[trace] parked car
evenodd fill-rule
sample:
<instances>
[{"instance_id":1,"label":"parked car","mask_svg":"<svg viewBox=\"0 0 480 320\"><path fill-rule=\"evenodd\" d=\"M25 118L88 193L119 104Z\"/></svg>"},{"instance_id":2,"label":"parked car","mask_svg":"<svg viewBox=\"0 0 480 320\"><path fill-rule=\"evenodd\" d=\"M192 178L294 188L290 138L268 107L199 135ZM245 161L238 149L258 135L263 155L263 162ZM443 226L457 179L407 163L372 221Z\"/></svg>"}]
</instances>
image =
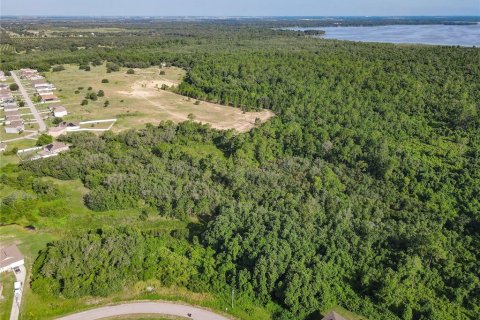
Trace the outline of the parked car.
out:
<instances>
[{"instance_id":1,"label":"parked car","mask_svg":"<svg viewBox=\"0 0 480 320\"><path fill-rule=\"evenodd\" d=\"M17 274L21 272L20 268L18 267L16 267L13 269L16 274L17 272Z\"/></svg>"}]
</instances>

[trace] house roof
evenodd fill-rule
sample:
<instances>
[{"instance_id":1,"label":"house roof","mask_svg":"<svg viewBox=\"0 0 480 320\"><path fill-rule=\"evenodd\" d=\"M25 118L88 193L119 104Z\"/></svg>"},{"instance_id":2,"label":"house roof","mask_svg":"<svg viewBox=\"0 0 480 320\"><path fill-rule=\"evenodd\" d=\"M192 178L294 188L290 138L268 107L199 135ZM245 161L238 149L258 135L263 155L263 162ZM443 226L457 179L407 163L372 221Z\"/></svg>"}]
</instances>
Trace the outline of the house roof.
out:
<instances>
[{"instance_id":1,"label":"house roof","mask_svg":"<svg viewBox=\"0 0 480 320\"><path fill-rule=\"evenodd\" d=\"M31 84L33 85L48 84L45 80L45 79L42 78L40 79L31 80Z\"/></svg>"},{"instance_id":2,"label":"house roof","mask_svg":"<svg viewBox=\"0 0 480 320\"><path fill-rule=\"evenodd\" d=\"M0 268L3 268L8 266L12 264L13 263L18 262L24 259L23 255L21 254L16 245L9 245L11 246L4 247L0 249Z\"/></svg>"},{"instance_id":3,"label":"house roof","mask_svg":"<svg viewBox=\"0 0 480 320\"><path fill-rule=\"evenodd\" d=\"M66 147L68 148L69 147L65 144L61 142L54 142L44 147L44 151L52 153L58 152L57 151Z\"/></svg>"},{"instance_id":4,"label":"house roof","mask_svg":"<svg viewBox=\"0 0 480 320\"><path fill-rule=\"evenodd\" d=\"M331 311L330 313L325 316L322 320L346 320L345 318L334 311Z\"/></svg>"},{"instance_id":5,"label":"house roof","mask_svg":"<svg viewBox=\"0 0 480 320\"><path fill-rule=\"evenodd\" d=\"M15 116L20 116L20 112L17 110L14 110L10 111L5 111L5 115L7 118Z\"/></svg>"},{"instance_id":6,"label":"house roof","mask_svg":"<svg viewBox=\"0 0 480 320\"><path fill-rule=\"evenodd\" d=\"M51 92L47 92L45 93L39 93L42 99L46 100L49 99L57 99L57 97L53 94Z\"/></svg>"},{"instance_id":7,"label":"house roof","mask_svg":"<svg viewBox=\"0 0 480 320\"><path fill-rule=\"evenodd\" d=\"M6 125L6 127L13 128L17 128L22 127L23 129L24 125L22 120L13 120L15 121L11 121L10 123Z\"/></svg>"},{"instance_id":8,"label":"house roof","mask_svg":"<svg viewBox=\"0 0 480 320\"><path fill-rule=\"evenodd\" d=\"M61 106L57 106L53 108L53 111L56 112L65 112L67 111L65 107Z\"/></svg>"}]
</instances>

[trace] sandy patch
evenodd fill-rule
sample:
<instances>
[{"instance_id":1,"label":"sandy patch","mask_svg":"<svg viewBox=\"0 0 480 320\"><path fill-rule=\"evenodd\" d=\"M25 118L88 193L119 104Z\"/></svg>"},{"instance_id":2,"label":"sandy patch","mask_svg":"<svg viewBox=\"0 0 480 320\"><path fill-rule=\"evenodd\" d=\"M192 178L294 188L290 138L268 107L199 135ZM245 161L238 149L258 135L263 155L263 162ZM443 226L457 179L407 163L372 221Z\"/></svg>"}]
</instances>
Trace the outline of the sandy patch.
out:
<instances>
[{"instance_id":1,"label":"sandy patch","mask_svg":"<svg viewBox=\"0 0 480 320\"><path fill-rule=\"evenodd\" d=\"M209 124L214 128L221 130L235 129L240 132L244 132L248 131L254 127L257 118L263 123L275 115L269 110L265 110L258 112L244 112L238 108L231 107L202 101L198 106L194 104L195 101L169 91L161 90L163 84L170 86L179 85L173 81L163 80L153 80L145 81L141 80L134 83L131 87L131 91L118 91L119 94L128 96L132 98L142 100L147 102L163 115L157 119L152 119L154 116L145 119L145 122L152 122L152 120L171 120L175 122L181 122L191 120L201 123Z\"/></svg>"}]
</instances>

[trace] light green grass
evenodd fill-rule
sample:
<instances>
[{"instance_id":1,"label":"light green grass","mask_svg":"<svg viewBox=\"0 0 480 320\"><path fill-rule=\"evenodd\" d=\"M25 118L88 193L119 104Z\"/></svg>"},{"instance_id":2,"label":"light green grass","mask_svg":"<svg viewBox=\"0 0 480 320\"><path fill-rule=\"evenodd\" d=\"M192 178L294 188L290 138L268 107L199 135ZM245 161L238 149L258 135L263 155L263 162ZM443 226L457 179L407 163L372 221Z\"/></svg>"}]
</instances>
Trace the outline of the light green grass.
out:
<instances>
[{"instance_id":1,"label":"light green grass","mask_svg":"<svg viewBox=\"0 0 480 320\"><path fill-rule=\"evenodd\" d=\"M13 286L15 279L15 275L11 272L0 273L0 282L3 286L3 291L2 293L3 299L0 299L0 320L9 320L14 294L13 290Z\"/></svg>"},{"instance_id":2,"label":"light green grass","mask_svg":"<svg viewBox=\"0 0 480 320\"><path fill-rule=\"evenodd\" d=\"M65 65L66 70L59 72L49 72L45 74L46 78L57 87L57 95L70 114L64 118L68 120L79 121L118 118L120 119L111 130L115 131L142 127L147 123L157 124L162 121L169 120L176 122L187 121L192 113L194 121L211 124L216 129L235 129L242 132L250 130L254 125L255 119L259 118L264 122L274 114L268 111L243 113L240 109L206 102L195 105L195 100L184 97L168 90L161 90L162 84L175 85L181 82L185 74L183 70L173 67L161 69L166 75L160 75L160 69L156 67L141 69L135 69L135 74L131 75L126 74L126 68L122 68L119 72L107 73L104 65L91 68L90 72L79 70L78 66L72 65ZM92 87L93 92L104 91L105 95L96 101L89 100L87 105L81 107L81 102L85 99L88 87ZM108 79L110 83L101 83L102 79ZM106 100L111 104L107 107L103 107Z\"/></svg>"}]
</instances>

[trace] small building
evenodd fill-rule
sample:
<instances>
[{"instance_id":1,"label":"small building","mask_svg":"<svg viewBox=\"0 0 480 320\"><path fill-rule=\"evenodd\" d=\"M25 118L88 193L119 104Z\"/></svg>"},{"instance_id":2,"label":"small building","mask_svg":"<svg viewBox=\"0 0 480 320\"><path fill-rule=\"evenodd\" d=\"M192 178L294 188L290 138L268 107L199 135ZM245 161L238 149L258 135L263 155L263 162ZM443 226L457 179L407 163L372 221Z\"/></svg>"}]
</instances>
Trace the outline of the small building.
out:
<instances>
[{"instance_id":1,"label":"small building","mask_svg":"<svg viewBox=\"0 0 480 320\"><path fill-rule=\"evenodd\" d=\"M18 111L18 105L15 103L11 104L13 103L7 103L9 104L4 104L4 110L5 112Z\"/></svg>"},{"instance_id":2,"label":"small building","mask_svg":"<svg viewBox=\"0 0 480 320\"><path fill-rule=\"evenodd\" d=\"M6 107L18 107L17 104L18 103L14 100L10 100L3 103L3 105L4 109Z\"/></svg>"},{"instance_id":3,"label":"small building","mask_svg":"<svg viewBox=\"0 0 480 320\"><path fill-rule=\"evenodd\" d=\"M7 118L17 116L21 116L20 112L17 110L14 110L10 111L5 111L4 114L5 112L5 117Z\"/></svg>"},{"instance_id":4,"label":"small building","mask_svg":"<svg viewBox=\"0 0 480 320\"><path fill-rule=\"evenodd\" d=\"M24 265L24 258L23 256L18 249L16 245L9 245L11 246L4 247L0 249L0 273L2 273L13 269L14 268Z\"/></svg>"},{"instance_id":5,"label":"small building","mask_svg":"<svg viewBox=\"0 0 480 320\"><path fill-rule=\"evenodd\" d=\"M51 92L40 92L39 94L43 103L49 102L53 102L58 101L58 98Z\"/></svg>"},{"instance_id":6,"label":"small building","mask_svg":"<svg viewBox=\"0 0 480 320\"><path fill-rule=\"evenodd\" d=\"M65 107L61 106L56 106L52 108L54 110L52 110L55 117L59 118L68 115L68 113Z\"/></svg>"},{"instance_id":7,"label":"small building","mask_svg":"<svg viewBox=\"0 0 480 320\"><path fill-rule=\"evenodd\" d=\"M57 137L67 132L71 131L75 131L80 129L80 127L79 123L67 121L60 123L57 127L53 127L49 128L49 132L47 133L53 137Z\"/></svg>"},{"instance_id":8,"label":"small building","mask_svg":"<svg viewBox=\"0 0 480 320\"><path fill-rule=\"evenodd\" d=\"M59 126L57 127L52 127L48 129L48 134L53 137L59 137L61 135L66 133L67 129L68 128Z\"/></svg>"},{"instance_id":9,"label":"small building","mask_svg":"<svg viewBox=\"0 0 480 320\"><path fill-rule=\"evenodd\" d=\"M18 120L16 121L12 121L5 125L5 132L8 133L18 133L24 131L24 124L22 120Z\"/></svg>"},{"instance_id":10,"label":"small building","mask_svg":"<svg viewBox=\"0 0 480 320\"><path fill-rule=\"evenodd\" d=\"M2 152L6 151L7 147L7 144L3 142L0 142L0 152Z\"/></svg>"},{"instance_id":11,"label":"small building","mask_svg":"<svg viewBox=\"0 0 480 320\"><path fill-rule=\"evenodd\" d=\"M61 142L54 142L44 147L42 151L40 151L36 157L32 158L32 160L40 158L46 158L54 156L57 156L59 153L64 152L69 150L69 146Z\"/></svg>"},{"instance_id":12,"label":"small building","mask_svg":"<svg viewBox=\"0 0 480 320\"><path fill-rule=\"evenodd\" d=\"M6 119L4 121L6 125L13 123L11 122L22 121L22 117L19 115L11 115L4 118Z\"/></svg>"}]
</instances>

